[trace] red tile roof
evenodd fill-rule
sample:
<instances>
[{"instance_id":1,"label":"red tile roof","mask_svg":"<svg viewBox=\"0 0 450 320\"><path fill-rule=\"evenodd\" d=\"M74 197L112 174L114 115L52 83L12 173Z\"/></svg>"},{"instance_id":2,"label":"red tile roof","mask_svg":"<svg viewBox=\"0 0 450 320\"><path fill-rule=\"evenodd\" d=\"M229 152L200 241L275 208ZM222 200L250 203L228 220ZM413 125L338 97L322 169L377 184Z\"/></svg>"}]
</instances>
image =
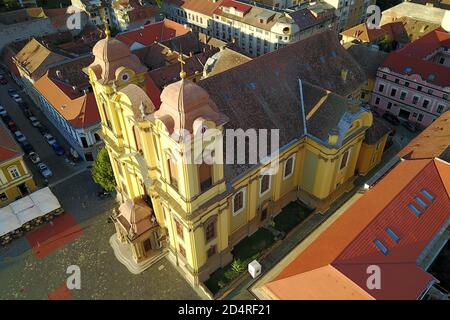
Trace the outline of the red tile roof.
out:
<instances>
[{"instance_id":1,"label":"red tile roof","mask_svg":"<svg viewBox=\"0 0 450 320\"><path fill-rule=\"evenodd\" d=\"M342 35L349 37L351 37L363 42L372 42L378 40L379 40L386 35L386 31L382 28L378 29L374 28L368 28L367 24L366 23L362 23L360 24L355 26L340 33Z\"/></svg>"},{"instance_id":2,"label":"red tile roof","mask_svg":"<svg viewBox=\"0 0 450 320\"><path fill-rule=\"evenodd\" d=\"M398 154L405 159L428 159L437 157L445 161L450 162L450 109L440 116L422 132L416 137L403 149Z\"/></svg>"},{"instance_id":3,"label":"red tile roof","mask_svg":"<svg viewBox=\"0 0 450 320\"><path fill-rule=\"evenodd\" d=\"M35 87L41 94L53 107L65 119L75 128L87 128L100 122L100 117L94 94L90 92L83 94L74 91L72 87L63 82L49 78L48 72L35 83Z\"/></svg>"},{"instance_id":4,"label":"red tile roof","mask_svg":"<svg viewBox=\"0 0 450 320\"><path fill-rule=\"evenodd\" d=\"M125 32L118 35L115 38L119 40L130 46L134 43L137 42L145 46L151 45L153 42L158 41L158 42L163 41L188 33L190 30L182 25L175 22L171 20L165 19L163 21L151 24L149 24L135 30Z\"/></svg>"},{"instance_id":5,"label":"red tile roof","mask_svg":"<svg viewBox=\"0 0 450 320\"><path fill-rule=\"evenodd\" d=\"M221 5L221 7L235 8L238 11L246 13L252 9L252 6L239 2L232 0L225 0Z\"/></svg>"},{"instance_id":6,"label":"red tile roof","mask_svg":"<svg viewBox=\"0 0 450 320\"><path fill-rule=\"evenodd\" d=\"M22 151L1 120L0 121L0 163L17 157L21 155Z\"/></svg>"},{"instance_id":7,"label":"red tile roof","mask_svg":"<svg viewBox=\"0 0 450 320\"><path fill-rule=\"evenodd\" d=\"M439 48L444 47L450 48L450 34L440 28L431 32L419 39L409 44L403 48L389 54L382 67L386 67L395 72L408 75L417 74L424 80L432 84L443 86L448 86L450 82L450 69L448 66L425 60L426 56L430 54ZM407 72L406 68L411 68L411 72ZM434 75L434 79L429 78L431 74Z\"/></svg>"},{"instance_id":8,"label":"red tile roof","mask_svg":"<svg viewBox=\"0 0 450 320\"><path fill-rule=\"evenodd\" d=\"M450 216L450 189L447 182L450 172L450 164L437 159L409 160L400 163L361 198L356 202L302 252L265 287L277 297L283 299L288 296L293 299L292 292L296 293L295 299L304 299L309 297L308 288L290 286L285 283L291 278L329 265L338 270L342 279L350 279L353 284L367 292L370 296L376 299L417 299L433 280L432 276L418 266L416 261L425 248L441 229ZM367 288L366 283L368 277L367 270L368 265L378 265L381 269L381 290L371 290ZM429 205L419 218L408 208L408 204L414 204L417 208L421 208L415 199L416 195ZM381 241L389 251L385 256L374 243L376 239ZM399 242L394 241L387 232L388 227L400 238ZM428 200L421 191L425 189L434 197L433 201ZM323 290L322 299L329 298L328 293ZM315 286L314 282L306 282L311 286ZM355 292L354 285L351 291Z\"/></svg>"},{"instance_id":9,"label":"red tile roof","mask_svg":"<svg viewBox=\"0 0 450 320\"><path fill-rule=\"evenodd\" d=\"M178 7L195 12L208 16L212 16L216 9L222 4L223 0L219 0L215 1L211 0L200 0L202 1L196 0L167 0L168 3L174 6Z\"/></svg>"}]
</instances>

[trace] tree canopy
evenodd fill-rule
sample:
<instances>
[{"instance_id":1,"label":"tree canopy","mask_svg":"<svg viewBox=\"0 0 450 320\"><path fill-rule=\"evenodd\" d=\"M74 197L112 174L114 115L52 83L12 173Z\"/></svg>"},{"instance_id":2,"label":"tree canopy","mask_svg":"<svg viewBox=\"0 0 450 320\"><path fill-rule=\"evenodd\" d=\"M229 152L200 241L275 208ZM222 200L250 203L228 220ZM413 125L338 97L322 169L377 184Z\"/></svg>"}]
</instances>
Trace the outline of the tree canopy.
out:
<instances>
[{"instance_id":1,"label":"tree canopy","mask_svg":"<svg viewBox=\"0 0 450 320\"><path fill-rule=\"evenodd\" d=\"M110 160L107 150L103 147L99 152L97 158L94 163L92 170L92 176L94 181L108 191L114 191L116 186L116 182Z\"/></svg>"}]
</instances>

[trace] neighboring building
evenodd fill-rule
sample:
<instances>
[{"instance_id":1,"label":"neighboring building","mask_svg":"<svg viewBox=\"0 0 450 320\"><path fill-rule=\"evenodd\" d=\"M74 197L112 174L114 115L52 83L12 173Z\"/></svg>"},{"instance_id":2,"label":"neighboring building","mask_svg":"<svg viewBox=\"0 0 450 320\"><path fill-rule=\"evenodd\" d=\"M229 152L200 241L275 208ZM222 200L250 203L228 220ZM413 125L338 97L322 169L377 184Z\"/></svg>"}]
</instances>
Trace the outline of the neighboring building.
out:
<instances>
[{"instance_id":1,"label":"neighboring building","mask_svg":"<svg viewBox=\"0 0 450 320\"><path fill-rule=\"evenodd\" d=\"M337 17L335 22L336 30L339 32L341 32L366 21L367 19L367 8L371 5L375 5L375 0L323 0L329 4L336 9L336 15Z\"/></svg>"},{"instance_id":2,"label":"neighboring building","mask_svg":"<svg viewBox=\"0 0 450 320\"><path fill-rule=\"evenodd\" d=\"M23 152L2 121L0 121L0 207L5 206L19 198L20 198L34 191L36 187L33 177L26 165L23 158L24 153Z\"/></svg>"},{"instance_id":3,"label":"neighboring building","mask_svg":"<svg viewBox=\"0 0 450 320\"><path fill-rule=\"evenodd\" d=\"M371 28L364 22L344 31L340 33L342 37L342 42L347 43L351 42L369 44L373 44L375 45L382 41L386 39L387 34L386 31L381 28L379 29L375 28Z\"/></svg>"},{"instance_id":4,"label":"neighboring building","mask_svg":"<svg viewBox=\"0 0 450 320\"><path fill-rule=\"evenodd\" d=\"M450 46L450 34L441 29L437 29L401 49L390 53L378 71L374 90L372 94L371 105L382 112L389 112L400 118L425 128L444 112L450 108L450 54L448 50Z\"/></svg>"},{"instance_id":5,"label":"neighboring building","mask_svg":"<svg viewBox=\"0 0 450 320\"><path fill-rule=\"evenodd\" d=\"M13 59L19 73L21 82L25 91L34 101L37 105L39 103L38 96L34 88L35 82L46 73L48 69L51 65L67 59L67 57L54 52L49 49L40 42L33 38L19 52Z\"/></svg>"},{"instance_id":6,"label":"neighboring building","mask_svg":"<svg viewBox=\"0 0 450 320\"><path fill-rule=\"evenodd\" d=\"M146 25L138 29L125 32L121 33L117 35L117 39L129 46L131 50L134 50L152 45L155 42L159 42L168 40L172 38L186 34L190 32L190 29L186 27L168 19L151 24Z\"/></svg>"},{"instance_id":7,"label":"neighboring building","mask_svg":"<svg viewBox=\"0 0 450 320\"><path fill-rule=\"evenodd\" d=\"M165 11L169 18L183 24L186 24L194 30L219 39L229 42L235 41L242 50L253 56L258 56L272 51L312 35L327 28L332 28L334 20L334 9L326 3L316 3L292 12L279 12L233 0L215 1L175 1L168 3Z\"/></svg>"},{"instance_id":8,"label":"neighboring building","mask_svg":"<svg viewBox=\"0 0 450 320\"><path fill-rule=\"evenodd\" d=\"M7 45L10 43L23 40L28 40L34 37L42 37L42 35L54 34L60 32L65 32L69 30L66 22L68 16L65 10L56 9L59 11L52 10L45 10L41 8L28 8L0 13L0 52ZM82 27L83 29L87 21L81 19ZM70 30L75 34L81 30ZM46 14L50 11L52 11L52 14Z\"/></svg>"},{"instance_id":9,"label":"neighboring building","mask_svg":"<svg viewBox=\"0 0 450 320\"><path fill-rule=\"evenodd\" d=\"M170 260L181 268L189 281L196 284L209 278L209 274L232 261L231 249L244 238L258 229L290 202L299 199L310 206L325 209L330 206L330 200L345 192L352 184L366 134L373 124L372 114L356 101L347 99L346 93L351 94L364 83L364 73L340 44L334 32L325 32L263 56L195 83L186 79L186 74L182 69L180 81L167 85L161 93L161 106L156 106L148 95L147 70L125 44L109 37L99 42L94 49L95 59L88 70L102 119L103 135L111 160L120 197L125 204L114 217L117 233L111 240L121 261L138 269L163 249L168 250ZM231 134L225 129L280 129L279 153L267 164L189 164L185 161L175 161L177 152L190 150L193 146L185 141L183 135L176 137L172 135L182 128L194 133L206 128L215 128L227 135ZM270 169L276 159L281 164L273 175L261 175L262 170ZM225 154L216 154L221 159L237 157L236 151L225 148ZM331 91L326 90L314 85L321 82ZM376 144L385 140L384 136L371 144ZM344 93L345 97L330 92ZM342 77L342 68L347 70ZM247 145L243 140L238 145Z\"/></svg>"},{"instance_id":10,"label":"neighboring building","mask_svg":"<svg viewBox=\"0 0 450 320\"><path fill-rule=\"evenodd\" d=\"M439 28L440 24L433 23L419 20L408 17L400 17L402 18L397 18L392 22L387 22L381 26L385 30L389 33L393 40L399 42L399 47L402 47L408 43L416 40L422 37L432 31Z\"/></svg>"},{"instance_id":11,"label":"neighboring building","mask_svg":"<svg viewBox=\"0 0 450 320\"><path fill-rule=\"evenodd\" d=\"M365 72L367 77L367 81L361 92L361 100L366 103L370 102L372 93L376 79L378 68L382 66L388 54L375 48L360 44L348 43L343 45L347 50L358 63Z\"/></svg>"},{"instance_id":12,"label":"neighboring building","mask_svg":"<svg viewBox=\"0 0 450 320\"><path fill-rule=\"evenodd\" d=\"M109 24L110 20L110 15L108 7L106 4L106 0L71 0L72 6L84 12L86 12L89 17L90 22L95 25L100 27L104 25L105 18Z\"/></svg>"},{"instance_id":13,"label":"neighboring building","mask_svg":"<svg viewBox=\"0 0 450 320\"><path fill-rule=\"evenodd\" d=\"M440 26L443 21L444 15L447 10L443 9L405 1L382 12L382 16L381 25L386 24L384 23L395 21L401 18L406 17L416 20L431 23Z\"/></svg>"},{"instance_id":14,"label":"neighboring building","mask_svg":"<svg viewBox=\"0 0 450 320\"><path fill-rule=\"evenodd\" d=\"M244 2L261 6L271 9L276 10L281 10L291 8L297 6L297 5L305 2L307 0L245 0L240 2Z\"/></svg>"},{"instance_id":15,"label":"neighboring building","mask_svg":"<svg viewBox=\"0 0 450 320\"><path fill-rule=\"evenodd\" d=\"M93 58L90 54L89 56L73 59L54 65L41 77L34 84L36 92L39 94L39 100L41 108L46 117L50 120L66 140L82 159L88 162L93 161L96 157L99 150L103 145L101 138L97 132L101 129L100 118L94 95L91 90L88 76L82 71L93 62Z\"/></svg>"},{"instance_id":16,"label":"neighboring building","mask_svg":"<svg viewBox=\"0 0 450 320\"><path fill-rule=\"evenodd\" d=\"M252 60L252 59L247 56L233 50L224 46L216 53L208 59L204 65L203 78L211 77L233 68L242 64L244 64Z\"/></svg>"},{"instance_id":17,"label":"neighboring building","mask_svg":"<svg viewBox=\"0 0 450 320\"><path fill-rule=\"evenodd\" d=\"M436 157L450 163L450 111L447 111L439 117L422 132L409 143L399 154L403 158L409 160L432 158Z\"/></svg>"},{"instance_id":18,"label":"neighboring building","mask_svg":"<svg viewBox=\"0 0 450 320\"><path fill-rule=\"evenodd\" d=\"M156 15L158 12L158 8L154 6L142 5L139 0L112 0L111 7L111 20L114 26L121 31L129 30L137 28L147 24L156 22Z\"/></svg>"},{"instance_id":19,"label":"neighboring building","mask_svg":"<svg viewBox=\"0 0 450 320\"><path fill-rule=\"evenodd\" d=\"M450 1L448 0L405 0L409 2L410 2L424 5L434 7L443 9L448 10L450 10Z\"/></svg>"},{"instance_id":20,"label":"neighboring building","mask_svg":"<svg viewBox=\"0 0 450 320\"><path fill-rule=\"evenodd\" d=\"M40 43L46 44L47 49L51 48L51 51L67 57L74 57L91 53L93 45L101 38L101 32L95 27L87 24L79 33L73 34L69 31L51 34L34 38L36 40ZM14 57L31 41L28 39L11 43L4 47L2 54L2 58L3 62L8 69L14 81L20 85L22 85L22 80L18 69L14 61Z\"/></svg>"},{"instance_id":21,"label":"neighboring building","mask_svg":"<svg viewBox=\"0 0 450 320\"><path fill-rule=\"evenodd\" d=\"M450 212L450 164L439 159L403 160L366 192L355 196L356 200L349 208L336 213L336 217L320 227L256 283L252 290L259 299L285 300L289 299L312 300L408 300L423 299L439 280L427 271L449 238ZM375 284L374 288L369 288L368 283Z\"/></svg>"},{"instance_id":22,"label":"neighboring building","mask_svg":"<svg viewBox=\"0 0 450 320\"><path fill-rule=\"evenodd\" d=\"M168 0L163 2L163 10L168 18L181 24L185 24L194 30L208 35L213 37L213 15L215 11L225 0L207 0L203 1L193 0Z\"/></svg>"}]
</instances>

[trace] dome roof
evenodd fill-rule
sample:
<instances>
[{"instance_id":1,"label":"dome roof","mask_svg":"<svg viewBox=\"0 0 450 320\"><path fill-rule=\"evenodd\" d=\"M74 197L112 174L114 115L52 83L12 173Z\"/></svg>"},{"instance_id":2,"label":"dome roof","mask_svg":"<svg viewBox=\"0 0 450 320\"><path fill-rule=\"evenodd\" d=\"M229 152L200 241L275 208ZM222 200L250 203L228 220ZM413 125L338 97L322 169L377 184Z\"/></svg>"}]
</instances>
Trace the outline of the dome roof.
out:
<instances>
[{"instance_id":1,"label":"dome roof","mask_svg":"<svg viewBox=\"0 0 450 320\"><path fill-rule=\"evenodd\" d=\"M119 213L118 219L127 230L128 232L132 231L136 235L138 236L145 232L154 226L156 224L152 221L153 213L151 208L146 204L144 200L140 199L126 200L119 208L120 215Z\"/></svg>"},{"instance_id":2,"label":"dome roof","mask_svg":"<svg viewBox=\"0 0 450 320\"><path fill-rule=\"evenodd\" d=\"M131 52L127 45L120 41L109 36L97 42L93 48L93 52L94 56L99 58L105 61L114 61L122 59L130 56Z\"/></svg>"},{"instance_id":3,"label":"dome roof","mask_svg":"<svg viewBox=\"0 0 450 320\"><path fill-rule=\"evenodd\" d=\"M161 102L166 105L171 106L181 106L184 110L187 113L194 109L197 105L208 103L209 97L208 93L202 88L189 80L183 79L183 80L173 83L169 85L162 91L161 96Z\"/></svg>"},{"instance_id":4,"label":"dome roof","mask_svg":"<svg viewBox=\"0 0 450 320\"><path fill-rule=\"evenodd\" d=\"M221 116L216 105L209 97L207 91L198 85L191 81L186 79L181 80L169 85L161 92L161 105L159 110L155 112L155 116L163 121L170 130L179 129L185 129L193 133L193 125L195 120L200 119L207 119L215 122L219 120Z\"/></svg>"},{"instance_id":5,"label":"dome roof","mask_svg":"<svg viewBox=\"0 0 450 320\"><path fill-rule=\"evenodd\" d=\"M98 80L103 83L106 83L110 81L116 80L117 76L116 71L122 68L128 68L134 71L136 74L147 71L147 67L143 66L138 57L132 53L126 44L114 38L107 36L106 38L97 42L93 49L94 61L90 66L96 75Z\"/></svg>"}]
</instances>

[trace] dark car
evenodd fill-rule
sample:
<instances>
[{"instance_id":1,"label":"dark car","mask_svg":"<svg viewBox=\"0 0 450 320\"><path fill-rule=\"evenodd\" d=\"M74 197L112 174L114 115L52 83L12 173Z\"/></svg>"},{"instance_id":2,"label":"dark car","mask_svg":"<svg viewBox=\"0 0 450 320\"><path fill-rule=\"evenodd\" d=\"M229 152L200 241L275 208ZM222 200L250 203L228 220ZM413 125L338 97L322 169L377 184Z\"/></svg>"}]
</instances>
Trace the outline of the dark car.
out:
<instances>
[{"instance_id":1,"label":"dark car","mask_svg":"<svg viewBox=\"0 0 450 320\"><path fill-rule=\"evenodd\" d=\"M8 93L10 97L15 96L13 95L17 95L17 91L13 89L9 88L11 89L8 89Z\"/></svg>"},{"instance_id":2,"label":"dark car","mask_svg":"<svg viewBox=\"0 0 450 320\"><path fill-rule=\"evenodd\" d=\"M31 144L27 141L26 141L21 144L22 148L26 154L28 154L35 151L34 150L34 149Z\"/></svg>"},{"instance_id":3,"label":"dark car","mask_svg":"<svg viewBox=\"0 0 450 320\"><path fill-rule=\"evenodd\" d=\"M405 121L406 122L402 122L402 126L406 128L409 131L413 133L419 132L418 131L417 127L409 122Z\"/></svg>"},{"instance_id":4,"label":"dark car","mask_svg":"<svg viewBox=\"0 0 450 320\"><path fill-rule=\"evenodd\" d=\"M392 114L385 112L382 117L383 118L390 123L396 126L400 125L400 121L397 117Z\"/></svg>"},{"instance_id":5,"label":"dark car","mask_svg":"<svg viewBox=\"0 0 450 320\"><path fill-rule=\"evenodd\" d=\"M25 117L29 118L34 116L32 112L31 112L29 108L24 108L23 112L25 116Z\"/></svg>"},{"instance_id":6,"label":"dark car","mask_svg":"<svg viewBox=\"0 0 450 320\"><path fill-rule=\"evenodd\" d=\"M61 156L65 154L65 151L59 144L55 143L51 145L53 149L58 156Z\"/></svg>"},{"instance_id":7,"label":"dark car","mask_svg":"<svg viewBox=\"0 0 450 320\"><path fill-rule=\"evenodd\" d=\"M8 127L11 132L14 133L19 130L18 129L18 128L16 124L13 120L10 120L7 124Z\"/></svg>"},{"instance_id":8,"label":"dark car","mask_svg":"<svg viewBox=\"0 0 450 320\"><path fill-rule=\"evenodd\" d=\"M0 84L2 85L6 85L8 82L5 78L1 78L0 80Z\"/></svg>"},{"instance_id":9,"label":"dark car","mask_svg":"<svg viewBox=\"0 0 450 320\"><path fill-rule=\"evenodd\" d=\"M3 115L2 119L5 124L7 124L11 121L12 121L11 117L8 115L4 116Z\"/></svg>"},{"instance_id":10,"label":"dark car","mask_svg":"<svg viewBox=\"0 0 450 320\"><path fill-rule=\"evenodd\" d=\"M48 133L49 132L47 128L48 127L43 126L45 125L39 124L41 125L37 126L37 128L42 135L44 135Z\"/></svg>"}]
</instances>

